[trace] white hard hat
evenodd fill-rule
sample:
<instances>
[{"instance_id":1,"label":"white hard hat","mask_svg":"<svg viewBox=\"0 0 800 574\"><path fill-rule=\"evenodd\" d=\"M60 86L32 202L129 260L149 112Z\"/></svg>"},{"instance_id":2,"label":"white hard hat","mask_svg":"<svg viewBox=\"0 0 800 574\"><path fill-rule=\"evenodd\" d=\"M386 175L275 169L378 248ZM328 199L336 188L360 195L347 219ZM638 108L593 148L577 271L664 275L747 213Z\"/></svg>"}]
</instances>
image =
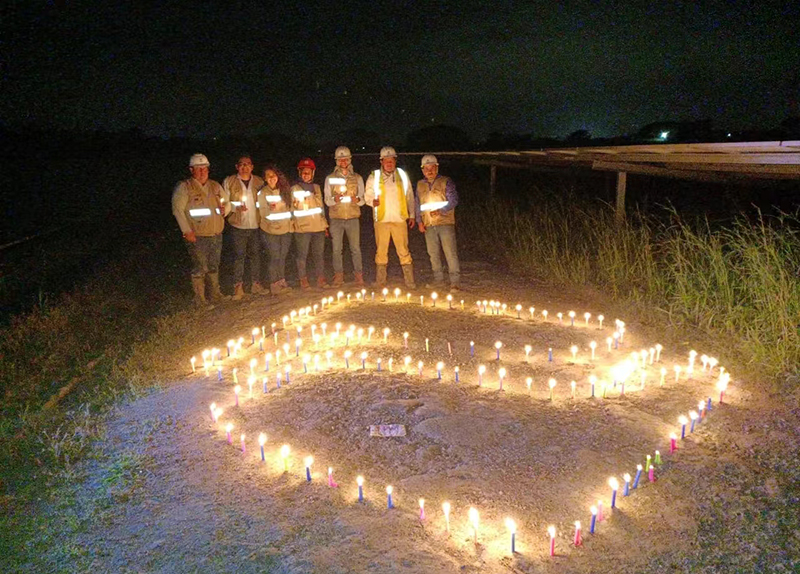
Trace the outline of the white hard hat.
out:
<instances>
[{"instance_id":1,"label":"white hard hat","mask_svg":"<svg viewBox=\"0 0 800 574\"><path fill-rule=\"evenodd\" d=\"M380 158L381 160L388 157L395 158L398 156L394 148L389 146L384 146L380 151Z\"/></svg>"},{"instance_id":2,"label":"white hard hat","mask_svg":"<svg viewBox=\"0 0 800 574\"><path fill-rule=\"evenodd\" d=\"M427 165L438 165L438 161L436 157L431 154L427 154L429 155L424 155L421 160L421 167L425 167Z\"/></svg>"},{"instance_id":3,"label":"white hard hat","mask_svg":"<svg viewBox=\"0 0 800 574\"><path fill-rule=\"evenodd\" d=\"M336 148L334 156L336 160L343 159L351 159L352 155L348 147L344 146L340 146Z\"/></svg>"},{"instance_id":4,"label":"white hard hat","mask_svg":"<svg viewBox=\"0 0 800 574\"><path fill-rule=\"evenodd\" d=\"M205 166L206 167L210 166L210 163L205 155L198 153L191 156L189 164L189 167L201 167Z\"/></svg>"}]
</instances>

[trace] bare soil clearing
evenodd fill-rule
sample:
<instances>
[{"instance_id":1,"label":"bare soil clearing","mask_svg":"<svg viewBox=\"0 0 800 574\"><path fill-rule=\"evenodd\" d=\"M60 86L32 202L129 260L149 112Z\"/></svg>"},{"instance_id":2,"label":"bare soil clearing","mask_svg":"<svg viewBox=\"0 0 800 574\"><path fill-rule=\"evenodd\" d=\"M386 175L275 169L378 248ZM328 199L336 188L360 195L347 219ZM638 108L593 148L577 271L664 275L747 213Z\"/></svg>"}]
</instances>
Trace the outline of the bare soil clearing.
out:
<instances>
[{"instance_id":1,"label":"bare soil clearing","mask_svg":"<svg viewBox=\"0 0 800 574\"><path fill-rule=\"evenodd\" d=\"M800 534L790 509L796 504L800 421L795 397L782 404L734 377L725 405L716 406L715 378L700 374L674 382L673 364L685 365L689 348L657 340L645 325L628 324L622 349L608 353L605 342L619 313L588 295L551 291L499 273L493 266L466 263L464 275L468 290L454 294L466 307L449 310L442 297L432 309L428 290L416 290L409 302L375 301L335 305L313 321L304 320L302 354L320 352L321 373L302 374L302 362L293 357L291 383L276 390L274 358L264 396L260 376L249 399L246 382L249 360L256 356L263 371L263 355L247 346L241 359L225 360L224 381L199 373L164 383L164 389L122 406L110 420L102 448L110 461L139 460L136 489L110 503L101 520L89 524L77 542L87 549L87 565L97 572L539 572L792 571L797 565ZM321 291L311 296L297 292L286 298L255 297L211 311L207 328L194 334L197 353L240 336L249 344L251 328L276 321L298 306L319 301ZM608 368L629 354L663 342L662 363L649 367L645 389L640 391L637 374L622 398L617 387L604 399L589 397L588 374L607 380ZM344 369L340 340L328 371L322 345L317 352L310 340L309 324L325 321L329 333L336 322L377 329L370 342L355 343L349 369ZM658 448L664 457L653 484L643 479L630 497L617 496L618 508L609 514L608 477L630 473ZM716 407L671 457L667 454L669 432L680 431L676 420L710 395ZM477 297L536 307L537 320L479 314L475 305ZM370 438L369 424L406 424L406 437ZM84 487L96 488L109 464L86 463ZM608 517L589 535L589 506L603 499ZM230 369L237 365L243 390L240 407L235 407ZM477 546L466 518L470 505L481 511ZM511 556L506 516L518 523L517 553ZM547 525L557 526L556 557L548 557ZM583 523L584 545L571 545L575 519ZM451 534L447 535L441 503L452 503ZM578 312L575 327L557 321L555 313ZM218 425L208 415L212 401L226 409ZM289 472L284 472L278 448L290 444ZM257 435L267 433L266 462L260 462ZM306 482L302 458L313 454L312 481ZM356 475L364 475L365 503L357 502ZM395 509L387 510L385 486L393 485ZM233 446L226 443L224 424L234 423ZM327 487L327 467L332 465L338 488ZM497 369L502 365L509 372L499 392ZM670 370L664 387L657 385L662 364ZM589 360L590 340L598 341L597 360ZM548 400L550 376L558 380L553 401ZM477 386L479 364L487 365L482 388ZM239 451L239 433L246 433L247 453ZM420 521L418 499L425 498L426 519ZM494 341L502 341L501 361L495 361ZM436 379L436 362L445 362L441 381ZM571 380L578 382L576 400L569 397ZM596 325L598 312L607 317L602 331ZM522 348L527 343L534 347L528 363ZM392 329L387 345L382 343L383 327ZM592 312L591 325L584 327L583 311ZM361 351L369 352L365 370L361 370ZM402 363L406 354L413 359L407 374ZM573 344L580 348L574 362L568 349ZM402 332L409 331L409 349L403 347ZM548 322L540 320L542 308L551 311ZM460 383L454 383L454 366L460 368ZM534 380L530 395L524 381L529 376ZM469 341L475 341L475 358L469 354ZM553 348L554 362L547 361L547 348Z\"/></svg>"}]
</instances>

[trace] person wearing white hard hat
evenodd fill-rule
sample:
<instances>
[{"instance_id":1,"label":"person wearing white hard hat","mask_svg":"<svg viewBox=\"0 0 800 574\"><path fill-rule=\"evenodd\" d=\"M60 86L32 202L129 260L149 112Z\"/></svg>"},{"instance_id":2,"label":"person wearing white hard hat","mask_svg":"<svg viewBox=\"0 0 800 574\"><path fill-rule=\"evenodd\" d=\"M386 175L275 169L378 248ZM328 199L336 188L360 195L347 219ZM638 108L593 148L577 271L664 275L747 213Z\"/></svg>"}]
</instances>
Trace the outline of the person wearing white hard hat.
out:
<instances>
[{"instance_id":1,"label":"person wearing white hard hat","mask_svg":"<svg viewBox=\"0 0 800 574\"><path fill-rule=\"evenodd\" d=\"M234 254L234 264L233 268L234 290L233 300L240 300L244 296L243 279L246 259L250 262L251 294L257 294L265 292L260 283L261 255L259 240L259 216L256 204L258 190L265 184L261 178L252 174L254 167L251 156L242 154L235 165L238 174L227 176L223 182L223 187L229 199L231 210L227 220L230 225L228 232L233 240Z\"/></svg>"},{"instance_id":2,"label":"person wearing white hard hat","mask_svg":"<svg viewBox=\"0 0 800 574\"><path fill-rule=\"evenodd\" d=\"M377 246L375 259L376 267L376 277L375 286L381 287L386 286L389 242L393 242L401 265L406 286L411 289L415 288L412 258L408 248L408 229L414 227L416 223L414 194L408 175L401 169L397 167L397 154L394 148L388 146L381 149L380 154L381 169L373 171L369 176L365 186L365 202L374 209L375 233Z\"/></svg>"},{"instance_id":3,"label":"person wearing white hard hat","mask_svg":"<svg viewBox=\"0 0 800 574\"><path fill-rule=\"evenodd\" d=\"M428 154L422 157L421 164L424 179L418 181L416 188L416 215L420 232L425 234L427 251L430 258L434 279L431 287L440 287L444 285L444 279L441 252L443 251L446 258L451 290L460 290L460 267L457 249L455 223L455 208L458 204L458 196L455 184L451 179L438 173L439 164L436 156Z\"/></svg>"},{"instance_id":4,"label":"person wearing white hard hat","mask_svg":"<svg viewBox=\"0 0 800 574\"><path fill-rule=\"evenodd\" d=\"M192 263L191 277L196 307L201 308L214 307L208 304L204 289L208 287L210 300L215 302L227 298L220 293L218 273L222 244L222 233L225 223L224 218L230 210L230 205L225 199L225 192L218 182L209 179L209 161L204 154L194 154L190 159L189 165L190 177L178 183L174 190L172 198L172 210L186 243Z\"/></svg>"},{"instance_id":5,"label":"person wearing white hard hat","mask_svg":"<svg viewBox=\"0 0 800 574\"><path fill-rule=\"evenodd\" d=\"M342 257L344 236L346 233L351 255L354 274L355 286L364 286L360 237L360 224L361 208L365 203L364 197L365 191L363 178L353 170L350 149L341 145L335 151L336 168L325 180L323 189L325 202L328 207L329 223L332 242L332 255L334 272L333 287L340 287L344 284L343 262Z\"/></svg>"}]
</instances>

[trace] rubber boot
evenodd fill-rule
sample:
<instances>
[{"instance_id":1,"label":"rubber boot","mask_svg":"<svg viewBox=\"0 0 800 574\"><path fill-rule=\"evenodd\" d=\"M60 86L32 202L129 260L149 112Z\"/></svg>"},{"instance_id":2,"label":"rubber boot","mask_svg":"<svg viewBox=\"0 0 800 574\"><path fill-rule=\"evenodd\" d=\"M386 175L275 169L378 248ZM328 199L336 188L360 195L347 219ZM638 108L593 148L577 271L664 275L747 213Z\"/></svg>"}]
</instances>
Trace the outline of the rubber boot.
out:
<instances>
[{"instance_id":1,"label":"rubber boot","mask_svg":"<svg viewBox=\"0 0 800 574\"><path fill-rule=\"evenodd\" d=\"M356 287L362 287L365 285L363 277L363 273L359 272L357 272L353 274L355 279L354 282Z\"/></svg>"},{"instance_id":2,"label":"rubber boot","mask_svg":"<svg viewBox=\"0 0 800 574\"><path fill-rule=\"evenodd\" d=\"M209 290L209 296L212 302L216 302L229 300L230 296L223 295L220 290L218 273L209 273L205 276L208 282Z\"/></svg>"},{"instance_id":3,"label":"rubber boot","mask_svg":"<svg viewBox=\"0 0 800 574\"><path fill-rule=\"evenodd\" d=\"M280 281L271 284L270 287L270 293L275 296L280 295L283 291L282 285Z\"/></svg>"},{"instance_id":4,"label":"rubber boot","mask_svg":"<svg viewBox=\"0 0 800 574\"><path fill-rule=\"evenodd\" d=\"M235 286L234 293L231 299L235 301L241 300L244 296L243 284L238 282Z\"/></svg>"},{"instance_id":5,"label":"rubber boot","mask_svg":"<svg viewBox=\"0 0 800 574\"><path fill-rule=\"evenodd\" d=\"M207 302L205 295L205 283L203 277L192 277L191 280L194 293L194 301L196 309L212 309L214 306Z\"/></svg>"},{"instance_id":6,"label":"rubber boot","mask_svg":"<svg viewBox=\"0 0 800 574\"><path fill-rule=\"evenodd\" d=\"M410 264L406 265L402 265L403 274L406 287L410 289L415 289L416 287L414 280L413 266Z\"/></svg>"},{"instance_id":7,"label":"rubber boot","mask_svg":"<svg viewBox=\"0 0 800 574\"><path fill-rule=\"evenodd\" d=\"M262 294L266 292L266 289L259 283L261 282L253 282L251 288L251 294Z\"/></svg>"},{"instance_id":8,"label":"rubber boot","mask_svg":"<svg viewBox=\"0 0 800 574\"><path fill-rule=\"evenodd\" d=\"M303 277L301 278L300 279L300 287L302 291L309 291L311 288L307 277Z\"/></svg>"},{"instance_id":9,"label":"rubber boot","mask_svg":"<svg viewBox=\"0 0 800 574\"><path fill-rule=\"evenodd\" d=\"M335 288L341 287L344 283L344 278L343 273L335 273L334 276L333 281L331 285Z\"/></svg>"},{"instance_id":10,"label":"rubber boot","mask_svg":"<svg viewBox=\"0 0 800 574\"><path fill-rule=\"evenodd\" d=\"M376 287L385 287L387 280L387 265L376 265L376 279L374 285Z\"/></svg>"}]
</instances>

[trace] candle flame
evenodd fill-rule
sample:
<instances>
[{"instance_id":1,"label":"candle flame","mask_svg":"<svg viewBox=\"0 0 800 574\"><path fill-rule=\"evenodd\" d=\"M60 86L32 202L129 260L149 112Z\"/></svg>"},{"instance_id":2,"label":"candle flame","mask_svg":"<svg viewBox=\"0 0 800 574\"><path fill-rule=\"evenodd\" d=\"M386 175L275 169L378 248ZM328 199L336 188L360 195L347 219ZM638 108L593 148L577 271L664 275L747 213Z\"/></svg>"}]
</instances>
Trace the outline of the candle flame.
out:
<instances>
[{"instance_id":1,"label":"candle flame","mask_svg":"<svg viewBox=\"0 0 800 574\"><path fill-rule=\"evenodd\" d=\"M509 533L513 534L516 532L517 526L514 520L509 517L505 519L505 525L506 527L509 531Z\"/></svg>"}]
</instances>

